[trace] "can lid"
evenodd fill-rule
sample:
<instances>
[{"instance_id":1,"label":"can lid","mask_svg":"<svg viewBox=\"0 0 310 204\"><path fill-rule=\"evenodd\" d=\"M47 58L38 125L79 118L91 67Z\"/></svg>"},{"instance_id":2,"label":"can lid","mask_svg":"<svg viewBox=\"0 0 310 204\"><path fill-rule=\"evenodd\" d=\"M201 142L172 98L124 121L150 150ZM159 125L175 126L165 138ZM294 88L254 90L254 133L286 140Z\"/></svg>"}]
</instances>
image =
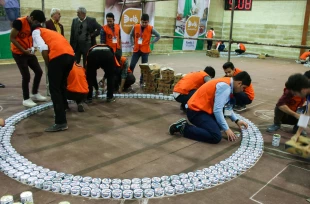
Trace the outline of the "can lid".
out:
<instances>
[{"instance_id":1,"label":"can lid","mask_svg":"<svg viewBox=\"0 0 310 204\"><path fill-rule=\"evenodd\" d=\"M70 204L70 202L66 201L63 201L59 202L59 204Z\"/></svg>"},{"instance_id":2,"label":"can lid","mask_svg":"<svg viewBox=\"0 0 310 204\"><path fill-rule=\"evenodd\" d=\"M13 196L11 195L4 195L6 196L2 196L0 199L0 201L13 201Z\"/></svg>"}]
</instances>

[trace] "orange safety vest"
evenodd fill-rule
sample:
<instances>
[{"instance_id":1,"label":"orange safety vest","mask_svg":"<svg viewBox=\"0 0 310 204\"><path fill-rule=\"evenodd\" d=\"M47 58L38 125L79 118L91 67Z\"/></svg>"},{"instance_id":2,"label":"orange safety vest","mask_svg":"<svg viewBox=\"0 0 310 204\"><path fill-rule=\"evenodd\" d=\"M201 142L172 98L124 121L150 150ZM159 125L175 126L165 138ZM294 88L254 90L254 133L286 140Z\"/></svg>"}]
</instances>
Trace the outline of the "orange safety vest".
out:
<instances>
[{"instance_id":1,"label":"orange safety vest","mask_svg":"<svg viewBox=\"0 0 310 204\"><path fill-rule=\"evenodd\" d=\"M126 57L122 56L120 60L120 65L121 69L126 69L126 67L123 67L127 59ZM132 72L130 68L130 66L128 66L127 69L127 73L131 73Z\"/></svg>"},{"instance_id":2,"label":"orange safety vest","mask_svg":"<svg viewBox=\"0 0 310 204\"><path fill-rule=\"evenodd\" d=\"M198 71L200 72L193 72L185 75L174 87L173 92L176 92L181 94L186 95L192 90L198 89L200 87L205 83L204 78L205 76L209 76L206 72L202 71Z\"/></svg>"},{"instance_id":3,"label":"orange safety vest","mask_svg":"<svg viewBox=\"0 0 310 204\"><path fill-rule=\"evenodd\" d=\"M296 110L300 107L302 107L306 100L306 98L302 98L298 96L293 96L286 104L292 111L296 112ZM287 90L285 87L283 92L285 93Z\"/></svg>"},{"instance_id":4,"label":"orange safety vest","mask_svg":"<svg viewBox=\"0 0 310 204\"><path fill-rule=\"evenodd\" d=\"M33 43L31 35L31 28L27 19L27 17L23 17L16 19L19 20L22 22L22 27L18 34L16 38L16 41L26 50L32 47ZM23 52L19 49L12 43L11 44L11 51L15 54L23 54Z\"/></svg>"},{"instance_id":5,"label":"orange safety vest","mask_svg":"<svg viewBox=\"0 0 310 204\"><path fill-rule=\"evenodd\" d=\"M230 86L231 81L230 77L225 77L221 78L215 79L209 81L201 86L193 95L189 100L187 104L190 109L196 111L203 111L208 113L209 114L213 114L214 101L215 97L216 87L217 83L222 82L226 83Z\"/></svg>"},{"instance_id":6,"label":"orange safety vest","mask_svg":"<svg viewBox=\"0 0 310 204\"><path fill-rule=\"evenodd\" d=\"M90 50L91 50L96 47L107 47L105 46L110 47L106 44L97 44L93 46L88 50L87 55L88 56ZM115 67L116 65L119 69L121 65L119 63L116 57L115 56L114 54Z\"/></svg>"},{"instance_id":7,"label":"orange safety vest","mask_svg":"<svg viewBox=\"0 0 310 204\"><path fill-rule=\"evenodd\" d=\"M300 57L301 60L306 60L306 59L310 54L310 52L304 52Z\"/></svg>"},{"instance_id":8,"label":"orange safety vest","mask_svg":"<svg viewBox=\"0 0 310 204\"><path fill-rule=\"evenodd\" d=\"M255 96L255 95L254 89L252 84L251 82L250 86L246 87L244 91L247 95L249 98L249 99L253 101ZM238 68L235 68L235 71L233 76L237 75L239 73L243 71Z\"/></svg>"},{"instance_id":9,"label":"orange safety vest","mask_svg":"<svg viewBox=\"0 0 310 204\"><path fill-rule=\"evenodd\" d=\"M209 38L213 38L213 30L209 30L207 33L207 36L205 37Z\"/></svg>"},{"instance_id":10,"label":"orange safety vest","mask_svg":"<svg viewBox=\"0 0 310 204\"><path fill-rule=\"evenodd\" d=\"M120 35L120 26L118 24L114 24L114 33L111 28L107 25L102 26L102 27L106 34L106 44L112 48L115 53L117 49L121 49L121 45L120 42L121 44L119 33ZM113 37L116 37L117 41L117 43L113 43Z\"/></svg>"},{"instance_id":11,"label":"orange safety vest","mask_svg":"<svg viewBox=\"0 0 310 204\"><path fill-rule=\"evenodd\" d=\"M73 56L74 56L74 52L71 46L64 36L63 37L60 33L44 28L39 28L41 33L41 36L47 46L48 46L49 52L48 57L49 55L49 61L61 55L66 54Z\"/></svg>"},{"instance_id":12,"label":"orange safety vest","mask_svg":"<svg viewBox=\"0 0 310 204\"><path fill-rule=\"evenodd\" d=\"M67 90L71 92L78 93L86 94L89 92L88 85L86 78L86 70L80 65L76 63L74 63L72 68L67 79Z\"/></svg>"},{"instance_id":13,"label":"orange safety vest","mask_svg":"<svg viewBox=\"0 0 310 204\"><path fill-rule=\"evenodd\" d=\"M247 51L246 50L246 49L244 45L245 44L239 43L240 49L241 50Z\"/></svg>"},{"instance_id":14,"label":"orange safety vest","mask_svg":"<svg viewBox=\"0 0 310 204\"><path fill-rule=\"evenodd\" d=\"M150 41L152 36L152 32L153 26L149 25L148 26L144 28L143 33L141 33L141 31L142 29L140 24L136 24L134 27L134 47L133 52L138 52L139 50L144 53L149 53L151 52L150 45ZM138 41L141 36L142 38L142 44L138 44Z\"/></svg>"}]
</instances>

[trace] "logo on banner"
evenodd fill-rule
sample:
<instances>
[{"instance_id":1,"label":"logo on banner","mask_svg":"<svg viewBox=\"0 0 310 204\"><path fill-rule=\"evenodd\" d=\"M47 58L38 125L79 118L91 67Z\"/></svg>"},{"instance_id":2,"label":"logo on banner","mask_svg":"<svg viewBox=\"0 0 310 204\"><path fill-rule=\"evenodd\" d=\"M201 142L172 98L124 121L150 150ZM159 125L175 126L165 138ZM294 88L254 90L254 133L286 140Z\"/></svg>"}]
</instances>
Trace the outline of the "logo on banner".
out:
<instances>
[{"instance_id":1,"label":"logo on banner","mask_svg":"<svg viewBox=\"0 0 310 204\"><path fill-rule=\"evenodd\" d=\"M200 17L196 16L190 16L187 21L186 24L186 33L191 37L196 35L199 30Z\"/></svg>"},{"instance_id":2,"label":"logo on banner","mask_svg":"<svg viewBox=\"0 0 310 204\"><path fill-rule=\"evenodd\" d=\"M141 13L141 9L129 8L125 10L122 16L121 23L122 30L127 34L129 35L132 28L135 24L140 23Z\"/></svg>"}]
</instances>

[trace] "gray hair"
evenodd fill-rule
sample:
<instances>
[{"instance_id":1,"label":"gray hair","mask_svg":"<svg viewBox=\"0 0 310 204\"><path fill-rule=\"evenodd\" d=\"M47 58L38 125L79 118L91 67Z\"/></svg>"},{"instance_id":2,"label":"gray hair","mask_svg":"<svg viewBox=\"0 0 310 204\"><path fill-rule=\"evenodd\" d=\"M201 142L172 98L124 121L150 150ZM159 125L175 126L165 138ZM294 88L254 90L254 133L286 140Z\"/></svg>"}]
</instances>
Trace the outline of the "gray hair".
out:
<instances>
[{"instance_id":1,"label":"gray hair","mask_svg":"<svg viewBox=\"0 0 310 204\"><path fill-rule=\"evenodd\" d=\"M79 12L86 14L86 8L84 7L78 7L77 11L81 11Z\"/></svg>"},{"instance_id":2,"label":"gray hair","mask_svg":"<svg viewBox=\"0 0 310 204\"><path fill-rule=\"evenodd\" d=\"M52 17L55 13L60 12L60 9L56 8L52 8L50 13L51 17Z\"/></svg>"}]
</instances>

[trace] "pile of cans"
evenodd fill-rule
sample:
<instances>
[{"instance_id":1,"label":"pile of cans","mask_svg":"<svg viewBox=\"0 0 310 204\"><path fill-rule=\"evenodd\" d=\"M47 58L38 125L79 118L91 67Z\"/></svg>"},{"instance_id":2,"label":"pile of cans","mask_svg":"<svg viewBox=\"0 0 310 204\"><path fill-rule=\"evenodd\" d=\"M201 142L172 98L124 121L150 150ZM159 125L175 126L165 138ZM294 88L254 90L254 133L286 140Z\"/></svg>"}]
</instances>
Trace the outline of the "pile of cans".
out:
<instances>
[{"instance_id":1,"label":"pile of cans","mask_svg":"<svg viewBox=\"0 0 310 204\"><path fill-rule=\"evenodd\" d=\"M172 94L168 95L164 95L163 93L156 94L132 93L124 93L120 94L114 94L114 97L119 98L129 98L146 99L153 99L162 100L175 101L175 100ZM104 99L106 98L106 94L103 94L98 96L99 99Z\"/></svg>"},{"instance_id":2,"label":"pile of cans","mask_svg":"<svg viewBox=\"0 0 310 204\"><path fill-rule=\"evenodd\" d=\"M248 123L248 128L241 131L242 139L240 147L228 158L218 163L203 169L197 170L193 172L181 173L177 175L128 179L108 178L97 178L85 177L59 172L38 166L19 154L11 145L10 139L15 129L15 125L20 121L34 114L52 107L52 103L47 103L42 105L23 111L12 116L6 120L6 125L0 128L0 170L10 177L25 184L44 190L62 194L96 198L115 199L134 199L158 197L169 196L207 189L222 184L235 178L246 171L254 165L262 155L263 151L264 143L262 135L258 128L250 121L238 115L240 119ZM157 95L158 99L167 100L171 100L172 96L166 96L169 98L165 99L163 95ZM141 94L129 94L139 98ZM147 93L146 98L155 96L153 95L149 96ZM130 98L128 93L126 97ZM142 97L146 96L142 94Z\"/></svg>"}]
</instances>

